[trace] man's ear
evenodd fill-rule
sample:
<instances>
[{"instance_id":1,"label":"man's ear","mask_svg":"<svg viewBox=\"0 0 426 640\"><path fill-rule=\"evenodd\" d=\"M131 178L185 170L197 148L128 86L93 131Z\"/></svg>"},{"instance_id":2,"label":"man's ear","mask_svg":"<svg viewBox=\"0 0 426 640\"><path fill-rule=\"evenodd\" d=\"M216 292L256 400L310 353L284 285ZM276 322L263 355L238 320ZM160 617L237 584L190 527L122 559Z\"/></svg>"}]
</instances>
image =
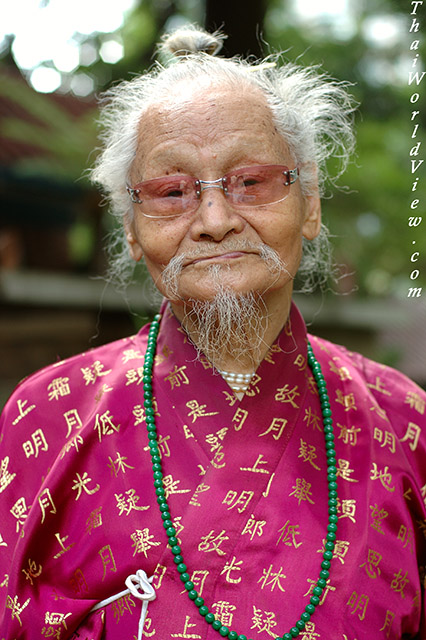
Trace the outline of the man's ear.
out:
<instances>
[{"instance_id":1,"label":"man's ear","mask_svg":"<svg viewBox=\"0 0 426 640\"><path fill-rule=\"evenodd\" d=\"M124 220L124 227L126 239L128 244L131 257L137 262L141 260L143 256L143 251L138 239L138 236L135 227L134 220L131 220L126 216Z\"/></svg>"},{"instance_id":2,"label":"man's ear","mask_svg":"<svg viewBox=\"0 0 426 640\"><path fill-rule=\"evenodd\" d=\"M308 240L312 240L319 235L321 227L321 204L318 190L316 190L315 194L304 197L305 203L305 216L302 231L304 237Z\"/></svg>"}]
</instances>

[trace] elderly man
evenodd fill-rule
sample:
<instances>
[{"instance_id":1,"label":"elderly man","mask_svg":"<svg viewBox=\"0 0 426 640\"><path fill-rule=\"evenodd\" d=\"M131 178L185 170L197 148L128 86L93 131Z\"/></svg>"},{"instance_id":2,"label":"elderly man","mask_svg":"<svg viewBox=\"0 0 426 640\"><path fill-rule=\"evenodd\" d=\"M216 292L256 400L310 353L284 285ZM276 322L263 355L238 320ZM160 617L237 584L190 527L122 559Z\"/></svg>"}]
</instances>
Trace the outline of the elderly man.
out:
<instances>
[{"instance_id":1,"label":"elderly man","mask_svg":"<svg viewBox=\"0 0 426 640\"><path fill-rule=\"evenodd\" d=\"M4 413L0 462L2 583L1 638L192 638L341 640L426 637L424 614L425 541L424 393L400 374L306 333L304 322L290 298L304 245L316 247L322 232L318 180L323 180L325 159L351 143L348 120L350 102L340 85L289 65L281 69L216 58L197 52L215 39L198 31L173 35L174 47L186 52L170 65L115 88L104 111L105 146L93 175L111 197L113 211L122 217L131 258L144 261L164 300L160 315L137 335L58 363L30 377L15 391Z\"/></svg>"}]
</instances>

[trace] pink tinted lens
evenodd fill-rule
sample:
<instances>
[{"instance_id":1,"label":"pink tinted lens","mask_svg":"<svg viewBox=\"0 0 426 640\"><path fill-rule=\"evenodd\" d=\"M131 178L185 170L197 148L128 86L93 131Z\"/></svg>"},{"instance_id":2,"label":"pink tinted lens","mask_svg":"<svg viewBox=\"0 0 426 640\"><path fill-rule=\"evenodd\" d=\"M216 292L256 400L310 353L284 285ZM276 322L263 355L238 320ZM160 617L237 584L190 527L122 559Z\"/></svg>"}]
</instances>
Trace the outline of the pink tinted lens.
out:
<instances>
[{"instance_id":1,"label":"pink tinted lens","mask_svg":"<svg viewBox=\"0 0 426 640\"><path fill-rule=\"evenodd\" d=\"M197 198L196 194L195 185L196 180L190 176L182 175L174 175L157 178L137 184L134 188L137 192L137 197L144 213L155 216L160 216L177 215L189 210L195 206Z\"/></svg>"},{"instance_id":2,"label":"pink tinted lens","mask_svg":"<svg viewBox=\"0 0 426 640\"><path fill-rule=\"evenodd\" d=\"M289 194L289 179L285 172L288 172L288 168L281 165L259 165L261 166L246 167L227 174L224 178L224 185L226 188L228 197L232 200L233 204L247 206L255 206L265 204L269 204L283 200Z\"/></svg>"}]
</instances>

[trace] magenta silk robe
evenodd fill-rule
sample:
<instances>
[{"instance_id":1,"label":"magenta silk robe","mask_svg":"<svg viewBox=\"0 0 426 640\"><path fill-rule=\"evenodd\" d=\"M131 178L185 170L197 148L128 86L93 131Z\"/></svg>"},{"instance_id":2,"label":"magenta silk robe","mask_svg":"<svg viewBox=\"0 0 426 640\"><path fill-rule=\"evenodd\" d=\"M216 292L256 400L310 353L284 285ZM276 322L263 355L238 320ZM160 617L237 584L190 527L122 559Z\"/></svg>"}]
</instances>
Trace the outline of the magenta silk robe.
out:
<instances>
[{"instance_id":1,"label":"magenta silk robe","mask_svg":"<svg viewBox=\"0 0 426 640\"><path fill-rule=\"evenodd\" d=\"M99 611L89 613L94 604L125 589L125 578L140 569L153 576L157 599L150 603L143 636L161 640L172 638L211 639L220 637L183 592L156 503L143 409L142 366L148 331L146 326L135 336L90 351L37 372L18 387L3 413L0 454L0 639L77 638L81 640L136 639L141 602L128 594ZM298 311L293 305L289 322L258 369L242 402L204 358L200 358L168 308L163 306L153 385L166 492L186 565L198 592L221 623L254 640L268 640L288 632L303 611L319 573L327 524L326 462L321 412L316 386L306 362L306 328ZM305 640L426 639L424 604L426 522L425 393L399 373L321 339L309 337L326 379L335 425L339 492L337 541L329 579L315 613L298 638Z\"/></svg>"}]
</instances>

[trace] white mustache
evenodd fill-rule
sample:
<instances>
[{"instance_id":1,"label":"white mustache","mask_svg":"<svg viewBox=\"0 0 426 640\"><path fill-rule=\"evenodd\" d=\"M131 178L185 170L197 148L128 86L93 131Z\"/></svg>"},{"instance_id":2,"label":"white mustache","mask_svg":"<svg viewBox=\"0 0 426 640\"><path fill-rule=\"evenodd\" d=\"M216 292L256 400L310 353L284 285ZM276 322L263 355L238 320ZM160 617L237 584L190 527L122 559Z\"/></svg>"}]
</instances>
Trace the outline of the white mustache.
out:
<instances>
[{"instance_id":1,"label":"white mustache","mask_svg":"<svg viewBox=\"0 0 426 640\"><path fill-rule=\"evenodd\" d=\"M178 297L178 279L185 264L197 259L207 258L228 253L242 251L257 253L265 263L272 274L277 276L284 271L293 278L294 276L287 271L286 264L280 257L276 251L264 243L254 243L246 240L235 238L231 238L218 244L209 242L202 243L202 245L188 251L185 251L173 257L162 272L161 277L168 294L174 298Z\"/></svg>"}]
</instances>

